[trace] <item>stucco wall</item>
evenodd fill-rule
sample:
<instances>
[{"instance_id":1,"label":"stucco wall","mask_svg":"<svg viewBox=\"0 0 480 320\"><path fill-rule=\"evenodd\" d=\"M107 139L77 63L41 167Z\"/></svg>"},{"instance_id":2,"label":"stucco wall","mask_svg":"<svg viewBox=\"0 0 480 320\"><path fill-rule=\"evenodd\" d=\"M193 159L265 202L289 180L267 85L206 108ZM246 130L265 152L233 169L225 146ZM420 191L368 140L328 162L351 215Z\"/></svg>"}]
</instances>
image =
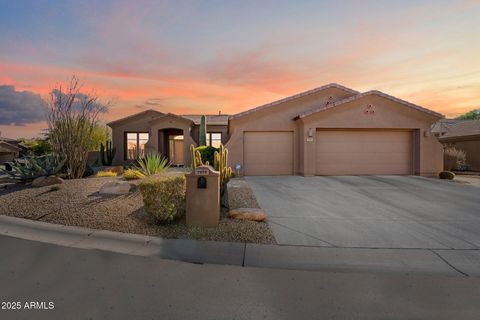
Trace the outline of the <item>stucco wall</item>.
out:
<instances>
[{"instance_id":1,"label":"stucco wall","mask_svg":"<svg viewBox=\"0 0 480 320\"><path fill-rule=\"evenodd\" d=\"M146 145L146 152L158 152L159 144L159 130L166 129L178 129L183 130L184 140L184 162L187 166L191 165L190 146L192 143L195 147L197 144L192 138L191 134L193 123L187 120L177 117L166 116L152 121L148 123L151 129L151 136L149 140Z\"/></svg>"},{"instance_id":2,"label":"stucco wall","mask_svg":"<svg viewBox=\"0 0 480 320\"><path fill-rule=\"evenodd\" d=\"M139 116L133 119L129 119L123 122L116 125L111 125L112 131L112 145L116 148L116 152L113 163L114 165L118 165L122 164L126 162L124 158L125 152L125 132L150 132L150 125L147 123L152 119L152 115L147 114Z\"/></svg>"},{"instance_id":3,"label":"stucco wall","mask_svg":"<svg viewBox=\"0 0 480 320\"><path fill-rule=\"evenodd\" d=\"M244 163L243 162L243 144L244 132L253 131L293 131L295 144L294 145L294 174L298 174L299 170L299 144L295 142L299 141L298 124L293 118L302 112L322 106L328 101L330 96L336 101L352 96L352 93L347 92L337 88L332 87L321 91L292 100L251 113L238 118L230 119L230 126L229 128L230 138L226 144L229 151L229 162L232 167L239 163L242 167L241 174L243 174Z\"/></svg>"},{"instance_id":4,"label":"stucco wall","mask_svg":"<svg viewBox=\"0 0 480 320\"><path fill-rule=\"evenodd\" d=\"M443 163L442 146L430 131L431 126L439 117L416 110L394 101L375 95L369 95L298 120L300 122L299 127L302 131L303 138L300 144L304 144L303 152L300 158L299 173L305 175L314 175L316 170L315 165L316 144L315 135L307 142L308 131L311 127L314 131L318 128L353 129L374 129L378 128L385 129L407 129L412 130L412 137L414 141L416 152L412 155L414 163L414 173L422 175L435 175L442 170ZM370 105L373 112L365 113L366 108Z\"/></svg>"}]
</instances>

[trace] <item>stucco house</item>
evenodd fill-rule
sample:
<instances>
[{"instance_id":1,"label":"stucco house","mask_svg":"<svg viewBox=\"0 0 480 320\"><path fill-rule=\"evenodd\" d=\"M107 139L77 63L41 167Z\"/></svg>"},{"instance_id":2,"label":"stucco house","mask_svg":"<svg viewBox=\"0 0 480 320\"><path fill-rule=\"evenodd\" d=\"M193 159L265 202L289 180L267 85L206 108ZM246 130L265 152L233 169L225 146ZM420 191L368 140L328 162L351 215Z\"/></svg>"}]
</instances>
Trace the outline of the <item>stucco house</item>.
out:
<instances>
[{"instance_id":1,"label":"stucco house","mask_svg":"<svg viewBox=\"0 0 480 320\"><path fill-rule=\"evenodd\" d=\"M207 116L208 132L222 142L229 150L231 166L239 165L241 175L371 175L378 174L411 175L436 175L443 168L443 147L431 132L432 125L442 118L441 114L378 91L358 92L338 84L332 83L276 101L230 116ZM113 133L113 143L117 150L116 163L122 163L146 152L158 152L168 157L175 164L190 165L190 159L188 149L190 144L197 144L199 115L182 116L149 110L132 116L109 123ZM176 152L184 152L178 158Z\"/></svg>"},{"instance_id":2,"label":"stucco house","mask_svg":"<svg viewBox=\"0 0 480 320\"><path fill-rule=\"evenodd\" d=\"M475 171L480 171L480 120L462 120L464 121L459 121L449 126L445 133L439 137L439 141L446 147L454 147L457 149L463 150L466 154L466 163L468 170Z\"/></svg>"}]
</instances>

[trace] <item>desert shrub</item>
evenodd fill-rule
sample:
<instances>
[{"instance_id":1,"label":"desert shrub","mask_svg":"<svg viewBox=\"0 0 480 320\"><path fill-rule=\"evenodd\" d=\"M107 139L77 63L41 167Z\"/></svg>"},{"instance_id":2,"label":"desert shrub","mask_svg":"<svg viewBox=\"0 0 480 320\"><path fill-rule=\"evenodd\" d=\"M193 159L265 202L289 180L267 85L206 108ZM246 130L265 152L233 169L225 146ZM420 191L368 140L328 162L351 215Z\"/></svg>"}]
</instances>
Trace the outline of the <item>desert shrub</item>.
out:
<instances>
[{"instance_id":1,"label":"desert shrub","mask_svg":"<svg viewBox=\"0 0 480 320\"><path fill-rule=\"evenodd\" d=\"M453 172L449 171L443 171L439 173L439 177L440 179L444 179L453 180L455 178L455 174Z\"/></svg>"},{"instance_id":2,"label":"desert shrub","mask_svg":"<svg viewBox=\"0 0 480 320\"><path fill-rule=\"evenodd\" d=\"M42 176L56 175L63 169L65 162L65 158L54 154L48 154L50 155L25 157L22 159L7 163L10 167L11 170L0 169L0 173L7 174L10 178L26 182L30 181Z\"/></svg>"},{"instance_id":3,"label":"desert shrub","mask_svg":"<svg viewBox=\"0 0 480 320\"><path fill-rule=\"evenodd\" d=\"M145 177L145 176L141 171L133 169L128 169L124 171L123 176L126 180L130 180L141 179Z\"/></svg>"},{"instance_id":4,"label":"desert shrub","mask_svg":"<svg viewBox=\"0 0 480 320\"><path fill-rule=\"evenodd\" d=\"M61 189L61 185L52 185L49 190L51 192L59 191Z\"/></svg>"},{"instance_id":5,"label":"desert shrub","mask_svg":"<svg viewBox=\"0 0 480 320\"><path fill-rule=\"evenodd\" d=\"M444 150L444 169L448 171L453 170L461 170L464 165L465 167L466 159L466 155L465 151L457 149L453 147L449 147Z\"/></svg>"},{"instance_id":6,"label":"desert shrub","mask_svg":"<svg viewBox=\"0 0 480 320\"><path fill-rule=\"evenodd\" d=\"M211 166L213 166L214 162L214 155L217 150L218 152L218 149L210 146L201 146L196 148L200 153L202 160L203 163L206 163L208 161Z\"/></svg>"},{"instance_id":7,"label":"desert shrub","mask_svg":"<svg viewBox=\"0 0 480 320\"><path fill-rule=\"evenodd\" d=\"M134 169L141 171L145 176L149 176L165 172L170 166L168 159L161 156L157 154L148 154L143 158L138 160L136 166L135 164Z\"/></svg>"},{"instance_id":8,"label":"desert shrub","mask_svg":"<svg viewBox=\"0 0 480 320\"><path fill-rule=\"evenodd\" d=\"M117 173L112 171L99 171L98 173L97 171L96 177L116 177L117 175Z\"/></svg>"},{"instance_id":9,"label":"desert shrub","mask_svg":"<svg viewBox=\"0 0 480 320\"><path fill-rule=\"evenodd\" d=\"M164 176L147 178L138 185L143 198L145 214L149 222L155 224L168 224L182 217L185 213L185 203L186 183L185 176L181 175L174 176Z\"/></svg>"},{"instance_id":10,"label":"desert shrub","mask_svg":"<svg viewBox=\"0 0 480 320\"><path fill-rule=\"evenodd\" d=\"M39 138L35 139L21 139L21 145L22 145L24 149L21 153L24 155L33 155L40 156L50 154L52 151L52 147L48 139L46 138Z\"/></svg>"}]
</instances>

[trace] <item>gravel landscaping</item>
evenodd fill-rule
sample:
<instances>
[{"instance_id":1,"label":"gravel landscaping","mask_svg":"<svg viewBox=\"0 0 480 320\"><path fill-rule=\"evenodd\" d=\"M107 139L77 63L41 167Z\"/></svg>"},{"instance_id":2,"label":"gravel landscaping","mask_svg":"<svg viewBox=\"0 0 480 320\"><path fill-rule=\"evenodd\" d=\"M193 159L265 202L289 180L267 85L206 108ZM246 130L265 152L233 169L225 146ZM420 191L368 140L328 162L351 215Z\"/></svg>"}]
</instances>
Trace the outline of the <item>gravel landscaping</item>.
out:
<instances>
[{"instance_id":1,"label":"gravel landscaping","mask_svg":"<svg viewBox=\"0 0 480 320\"><path fill-rule=\"evenodd\" d=\"M182 220L167 226L159 226L147 224L144 218L142 197L139 192L134 192L127 195L117 196L105 196L98 193L100 187L109 181L121 180L117 177L109 178L90 178L74 180L67 180L61 185L59 190L51 191L51 187L33 188L27 185L15 184L0 188L0 214L59 224L109 230L130 233L135 233L168 238L176 238L236 242L265 243L276 243L267 223L263 223L230 219L223 213L219 226L215 228L188 228ZM243 179L233 179L229 184L229 202L232 208L243 207L259 207L248 185ZM138 184L138 179L130 183Z\"/></svg>"}]
</instances>

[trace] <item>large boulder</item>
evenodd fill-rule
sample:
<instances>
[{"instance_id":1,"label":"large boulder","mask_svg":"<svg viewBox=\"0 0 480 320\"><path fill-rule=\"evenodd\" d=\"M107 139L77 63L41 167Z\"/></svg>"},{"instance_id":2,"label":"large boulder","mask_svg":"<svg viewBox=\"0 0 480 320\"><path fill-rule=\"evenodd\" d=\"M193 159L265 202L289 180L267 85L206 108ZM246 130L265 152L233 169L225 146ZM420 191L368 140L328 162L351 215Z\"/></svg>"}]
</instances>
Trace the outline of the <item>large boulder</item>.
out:
<instances>
[{"instance_id":1,"label":"large boulder","mask_svg":"<svg viewBox=\"0 0 480 320\"><path fill-rule=\"evenodd\" d=\"M243 220L257 221L258 222L266 221L267 217L265 213L262 209L254 208L237 208L239 209L234 209L229 212L229 217L231 218Z\"/></svg>"},{"instance_id":2,"label":"large boulder","mask_svg":"<svg viewBox=\"0 0 480 320\"><path fill-rule=\"evenodd\" d=\"M112 181L105 183L100 189L99 194L114 195L121 195L130 193L131 187L130 183L122 181Z\"/></svg>"},{"instance_id":3,"label":"large boulder","mask_svg":"<svg viewBox=\"0 0 480 320\"><path fill-rule=\"evenodd\" d=\"M32 181L32 186L35 187L41 187L54 185L63 183L64 182L62 178L55 176L43 176L38 178L37 178Z\"/></svg>"}]
</instances>

